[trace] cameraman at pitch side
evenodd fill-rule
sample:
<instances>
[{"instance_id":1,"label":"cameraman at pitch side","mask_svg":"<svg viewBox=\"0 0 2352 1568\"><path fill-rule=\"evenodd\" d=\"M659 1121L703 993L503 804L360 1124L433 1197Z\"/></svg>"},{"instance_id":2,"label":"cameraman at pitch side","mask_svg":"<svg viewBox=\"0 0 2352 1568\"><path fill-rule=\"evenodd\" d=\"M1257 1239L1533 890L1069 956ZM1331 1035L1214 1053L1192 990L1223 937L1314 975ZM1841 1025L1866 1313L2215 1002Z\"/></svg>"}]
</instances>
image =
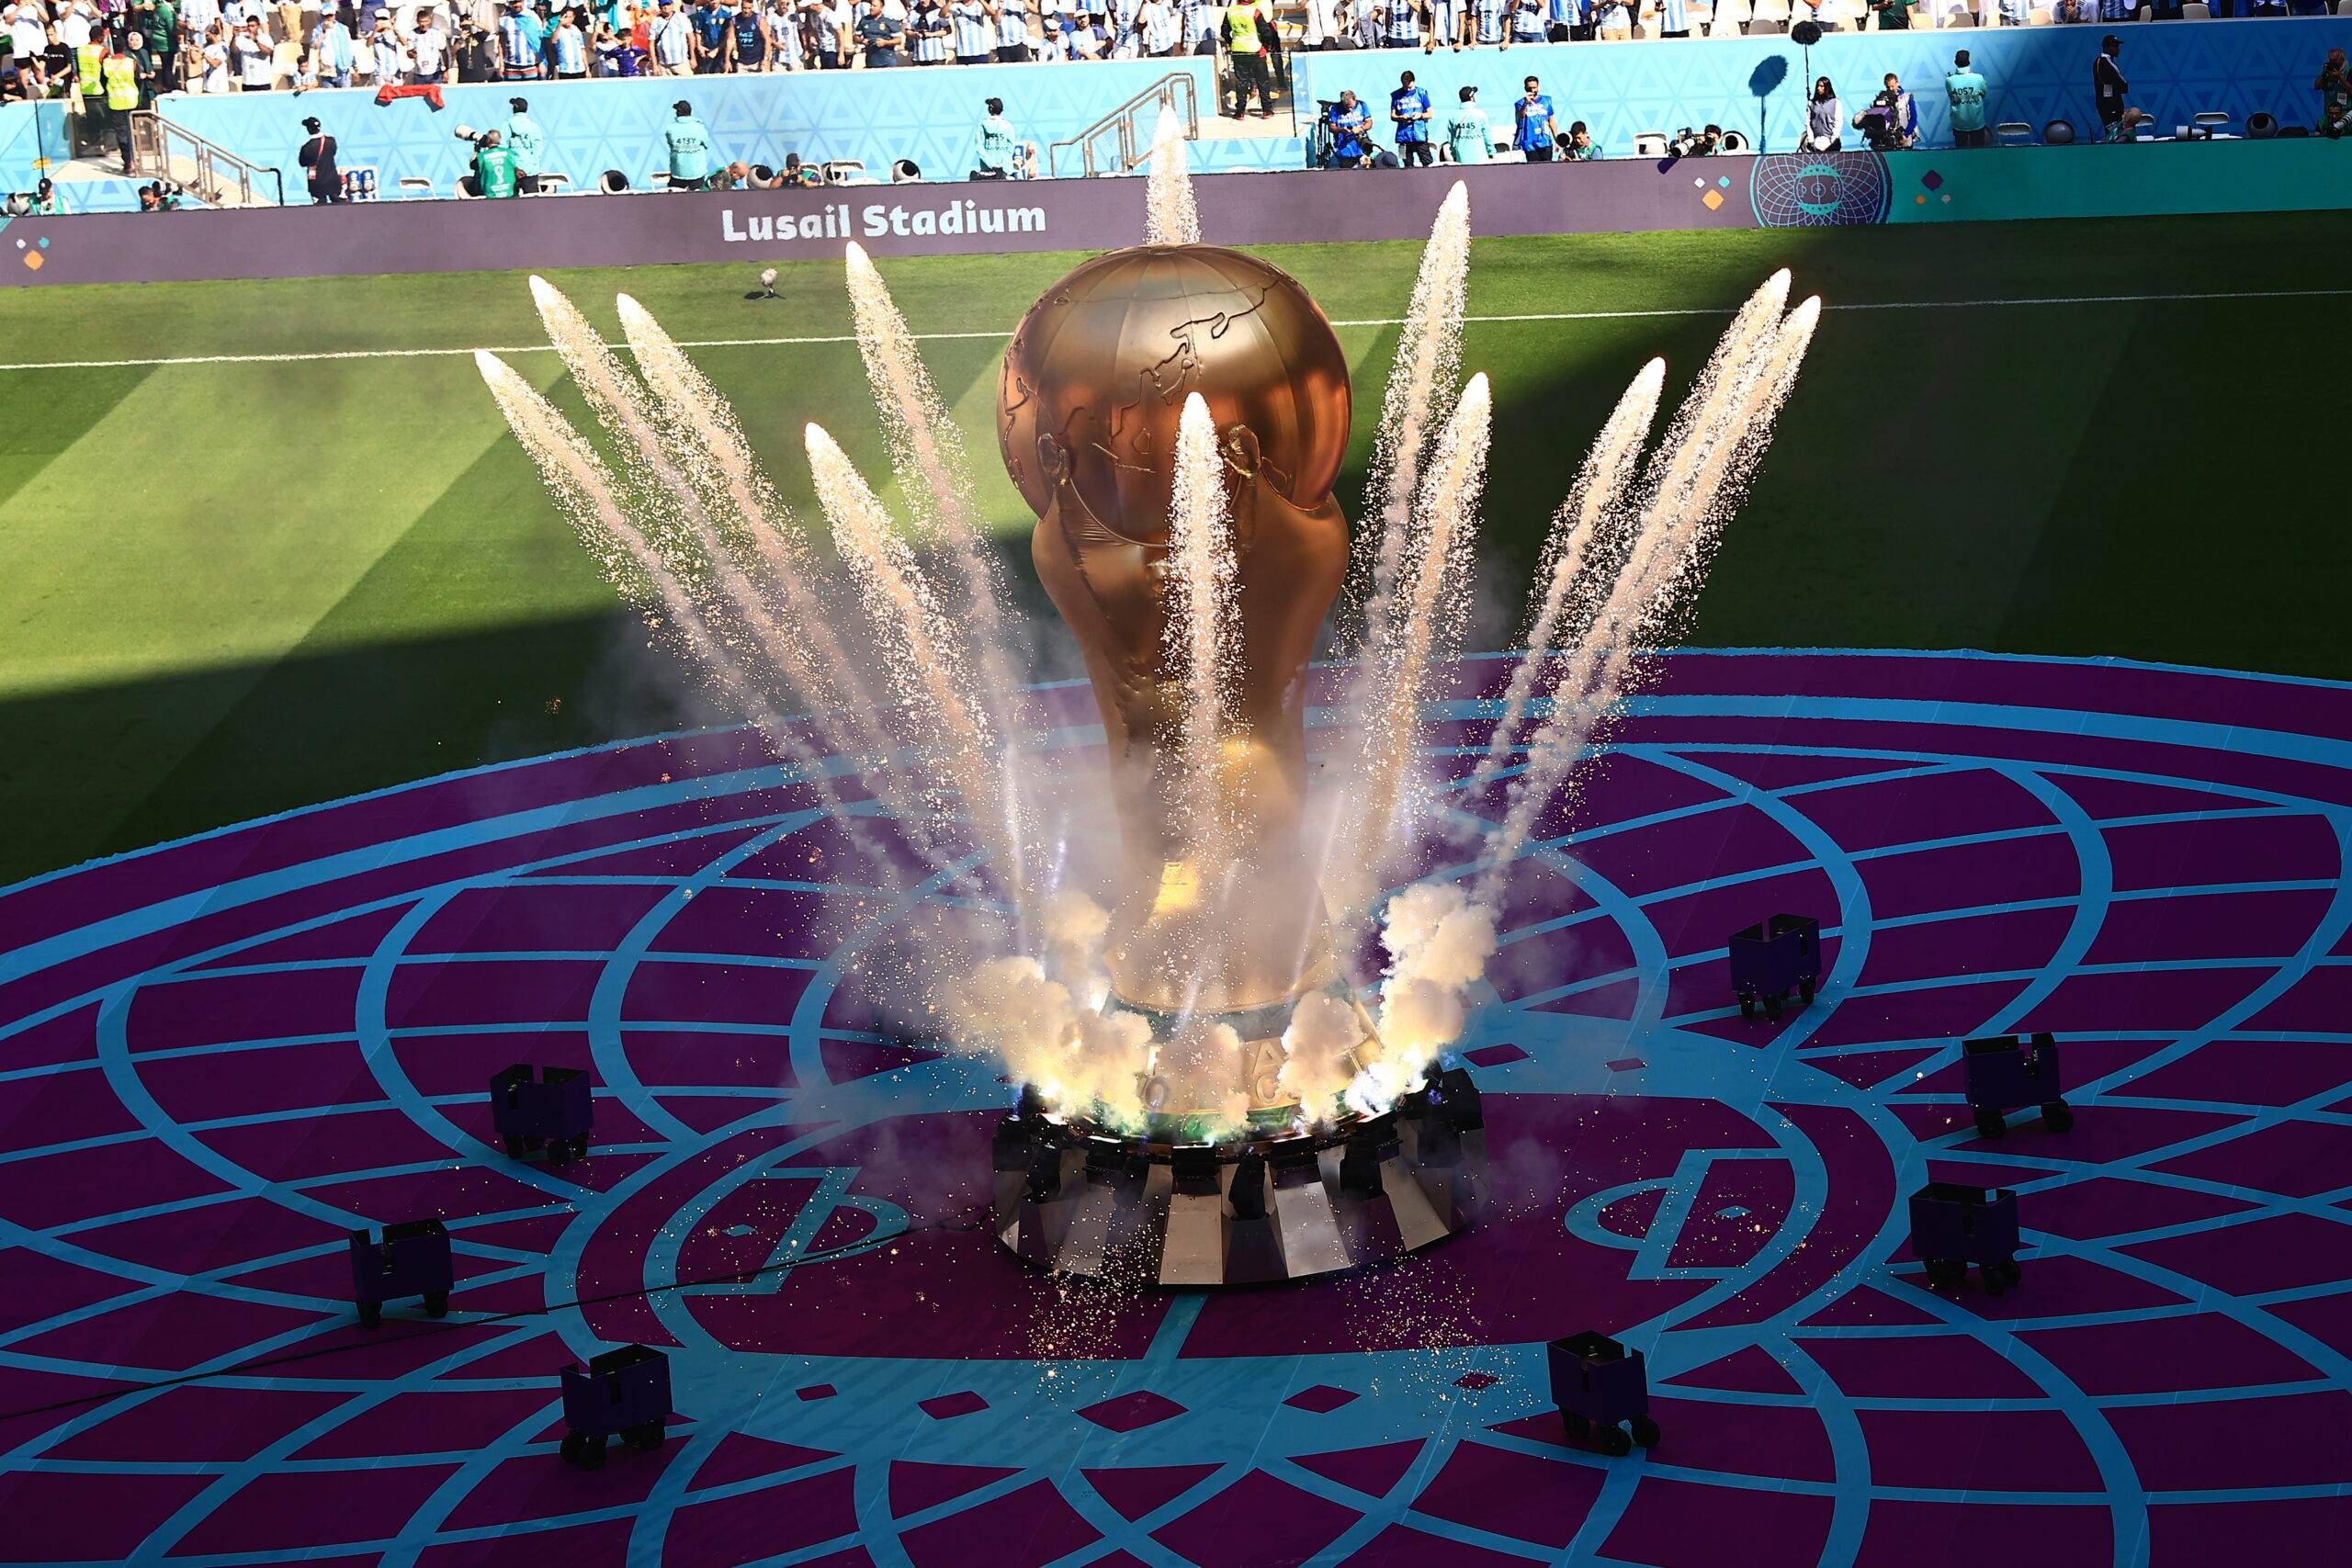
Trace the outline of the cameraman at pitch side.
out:
<instances>
[{"instance_id":1,"label":"cameraman at pitch side","mask_svg":"<svg viewBox=\"0 0 2352 1568\"><path fill-rule=\"evenodd\" d=\"M518 173L514 152L504 144L500 130L478 131L460 126L455 135L475 146L472 174L460 182L461 188L470 184L471 193L486 198L502 199L518 195Z\"/></svg>"}]
</instances>

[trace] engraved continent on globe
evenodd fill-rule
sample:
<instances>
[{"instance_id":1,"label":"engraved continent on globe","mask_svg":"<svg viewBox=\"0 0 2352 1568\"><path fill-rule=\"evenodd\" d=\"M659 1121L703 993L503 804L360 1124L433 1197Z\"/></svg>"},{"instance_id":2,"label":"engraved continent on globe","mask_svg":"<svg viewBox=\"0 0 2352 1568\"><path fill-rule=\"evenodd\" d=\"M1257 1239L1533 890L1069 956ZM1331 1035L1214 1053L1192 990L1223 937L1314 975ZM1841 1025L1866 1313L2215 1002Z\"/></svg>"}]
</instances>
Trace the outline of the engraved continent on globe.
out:
<instances>
[{"instance_id":1,"label":"engraved continent on globe","mask_svg":"<svg viewBox=\"0 0 2352 1568\"><path fill-rule=\"evenodd\" d=\"M999 397L999 439L1009 473L1038 515L1048 511L1062 467L1093 520L1129 543L1157 545L1167 536L1175 439L1185 398L1199 391L1221 433L1246 432L1257 450L1232 454L1243 467L1263 464L1268 480L1295 505L1312 511L1329 497L1344 455L1351 410L1347 364L1329 322L1303 288L1278 267L1218 246L1145 246L1112 253L1082 265L1045 293L1018 327L1005 357Z\"/></svg>"}]
</instances>

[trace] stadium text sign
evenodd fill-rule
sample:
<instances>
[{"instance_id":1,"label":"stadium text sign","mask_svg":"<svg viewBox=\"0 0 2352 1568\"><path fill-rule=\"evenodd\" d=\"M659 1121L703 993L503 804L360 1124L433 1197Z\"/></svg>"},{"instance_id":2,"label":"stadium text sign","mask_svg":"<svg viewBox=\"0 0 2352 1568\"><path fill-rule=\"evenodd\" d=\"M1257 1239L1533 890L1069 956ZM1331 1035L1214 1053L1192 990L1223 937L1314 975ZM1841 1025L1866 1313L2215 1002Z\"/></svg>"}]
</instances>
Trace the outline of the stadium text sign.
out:
<instances>
[{"instance_id":1,"label":"stadium text sign","mask_svg":"<svg viewBox=\"0 0 2352 1568\"><path fill-rule=\"evenodd\" d=\"M1102 251L1139 243L1144 232L1146 181L1136 177L1005 183L950 182L755 191L566 195L503 201L361 202L332 207L17 219L6 228L9 249L39 260L0 266L0 281L38 285L566 268L684 263L839 259L843 243L855 240L881 256ZM1755 226L1747 158L1707 159L1703 178L1683 166L1637 161L1365 173L1306 171L1207 175L1195 180L1204 235L1227 245L1400 239L1423 237L1455 178L1468 183L1481 236Z\"/></svg>"},{"instance_id":2,"label":"stadium text sign","mask_svg":"<svg viewBox=\"0 0 2352 1568\"><path fill-rule=\"evenodd\" d=\"M850 203L827 204L820 213L744 213L741 218L732 205L720 209L721 239L727 243L767 242L779 239L833 240L852 238L913 237L1046 233L1048 210L1042 205L1007 206L952 197L909 206L899 202L867 204L854 210Z\"/></svg>"}]
</instances>

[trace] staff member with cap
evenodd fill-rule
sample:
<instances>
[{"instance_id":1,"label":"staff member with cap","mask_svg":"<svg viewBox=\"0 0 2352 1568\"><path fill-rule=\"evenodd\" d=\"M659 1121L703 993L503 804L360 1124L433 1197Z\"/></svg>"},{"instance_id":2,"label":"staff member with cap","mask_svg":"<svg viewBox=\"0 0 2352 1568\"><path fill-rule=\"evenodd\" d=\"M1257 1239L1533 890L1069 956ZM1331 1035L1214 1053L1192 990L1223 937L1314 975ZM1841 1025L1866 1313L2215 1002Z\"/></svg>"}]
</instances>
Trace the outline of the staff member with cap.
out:
<instances>
[{"instance_id":1,"label":"staff member with cap","mask_svg":"<svg viewBox=\"0 0 2352 1568\"><path fill-rule=\"evenodd\" d=\"M672 189L691 190L705 188L709 175L711 138L707 128L695 115L690 101L679 99L673 107L675 117L663 133L669 157L669 184Z\"/></svg>"},{"instance_id":2,"label":"staff member with cap","mask_svg":"<svg viewBox=\"0 0 2352 1568\"><path fill-rule=\"evenodd\" d=\"M511 118L502 131L501 141L512 154L516 183L522 195L537 195L546 143L545 133L529 114L527 99L519 96L510 98Z\"/></svg>"},{"instance_id":3,"label":"staff member with cap","mask_svg":"<svg viewBox=\"0 0 2352 1568\"><path fill-rule=\"evenodd\" d=\"M315 204L322 205L347 202L343 178L336 165L337 145L334 138L322 132L321 120L312 116L302 120L303 129L311 134L299 152L299 164L308 171L308 187Z\"/></svg>"}]
</instances>

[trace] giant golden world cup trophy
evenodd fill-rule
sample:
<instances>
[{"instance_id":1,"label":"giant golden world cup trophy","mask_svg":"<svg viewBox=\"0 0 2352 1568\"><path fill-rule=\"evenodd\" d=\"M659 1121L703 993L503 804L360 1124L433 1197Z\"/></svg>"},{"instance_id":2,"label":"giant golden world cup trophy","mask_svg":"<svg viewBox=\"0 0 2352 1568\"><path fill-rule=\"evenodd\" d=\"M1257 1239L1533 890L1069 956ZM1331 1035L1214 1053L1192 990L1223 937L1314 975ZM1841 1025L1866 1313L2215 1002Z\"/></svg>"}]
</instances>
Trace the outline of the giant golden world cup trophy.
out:
<instances>
[{"instance_id":1,"label":"giant golden world cup trophy","mask_svg":"<svg viewBox=\"0 0 2352 1568\"><path fill-rule=\"evenodd\" d=\"M1284 1120L1280 1036L1300 995L1346 985L1333 958L1318 878L1303 848L1305 667L1348 567L1350 529L1334 495L1352 412L1347 365L1328 321L1302 288L1275 266L1231 250L1194 244L1124 249L1082 265L1045 294L1014 333L1001 372L998 429L1007 469L1038 516L1032 550L1044 586L1080 647L1105 729L1126 870L1104 953L1116 1001L1152 1019L1162 1065L1146 1089L1146 1103L1167 1116L1229 1113L1242 1095L1258 1121ZM1216 773L1224 828L1209 844L1182 820L1176 744L1185 694L1163 651L1171 608L1170 513L1181 412L1197 392L1214 417L1238 570L1229 634L1238 643L1238 679Z\"/></svg>"}]
</instances>

